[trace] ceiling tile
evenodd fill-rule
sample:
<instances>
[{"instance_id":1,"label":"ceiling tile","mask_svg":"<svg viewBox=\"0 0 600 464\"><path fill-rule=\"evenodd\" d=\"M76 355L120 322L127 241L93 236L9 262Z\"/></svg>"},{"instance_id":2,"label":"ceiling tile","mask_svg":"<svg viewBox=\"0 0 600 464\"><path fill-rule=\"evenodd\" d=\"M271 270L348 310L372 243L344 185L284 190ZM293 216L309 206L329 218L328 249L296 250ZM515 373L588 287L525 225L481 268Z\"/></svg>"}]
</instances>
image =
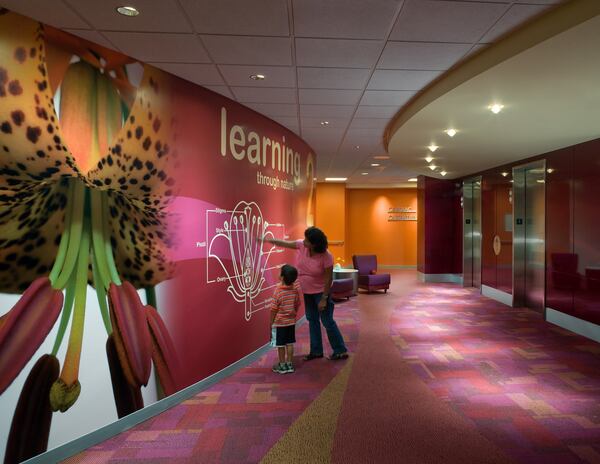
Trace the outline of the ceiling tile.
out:
<instances>
[{"instance_id":1,"label":"ceiling tile","mask_svg":"<svg viewBox=\"0 0 600 464\"><path fill-rule=\"evenodd\" d=\"M174 0L148 0L126 3L127 4L135 3L140 12L138 16L132 17L119 14L115 9L125 3L121 0L65 0L88 22L96 29L100 30L121 31L168 32L193 32L184 14ZM53 6L60 2L52 2Z\"/></svg>"},{"instance_id":2,"label":"ceiling tile","mask_svg":"<svg viewBox=\"0 0 600 464\"><path fill-rule=\"evenodd\" d=\"M182 6L190 18L196 31L200 33L265 36L289 36L288 12L286 2L279 0L262 0L258 1L236 0L179 0Z\"/></svg>"},{"instance_id":3,"label":"ceiling tile","mask_svg":"<svg viewBox=\"0 0 600 464\"><path fill-rule=\"evenodd\" d=\"M513 5L507 12L485 35L480 41L482 43L490 43L496 40L502 35L523 23L529 19L535 16L548 8L548 6L542 5Z\"/></svg>"},{"instance_id":4,"label":"ceiling tile","mask_svg":"<svg viewBox=\"0 0 600 464\"><path fill-rule=\"evenodd\" d=\"M245 105L264 115L271 117L276 117L297 116L298 112L297 105L293 104L284 104L262 103L246 103Z\"/></svg>"},{"instance_id":5,"label":"ceiling tile","mask_svg":"<svg viewBox=\"0 0 600 464\"><path fill-rule=\"evenodd\" d=\"M389 122L389 118L354 118L350 126L350 130L359 129L377 129L383 131Z\"/></svg>"},{"instance_id":6,"label":"ceiling tile","mask_svg":"<svg viewBox=\"0 0 600 464\"><path fill-rule=\"evenodd\" d=\"M351 117L354 112L355 106L353 105L300 105L300 113L302 117L336 117L338 118Z\"/></svg>"},{"instance_id":7,"label":"ceiling tile","mask_svg":"<svg viewBox=\"0 0 600 464\"><path fill-rule=\"evenodd\" d=\"M214 92L233 100L235 100L235 98L227 86L217 86L205 85L204 87Z\"/></svg>"},{"instance_id":8,"label":"ceiling tile","mask_svg":"<svg viewBox=\"0 0 600 464\"><path fill-rule=\"evenodd\" d=\"M117 47L111 43L100 33L94 30L68 29L64 29L65 31L82 38L111 49L116 49Z\"/></svg>"},{"instance_id":9,"label":"ceiling tile","mask_svg":"<svg viewBox=\"0 0 600 464\"><path fill-rule=\"evenodd\" d=\"M383 136L383 132L381 129L365 128L353 128L348 131L346 136L350 139L379 139Z\"/></svg>"},{"instance_id":10,"label":"ceiling tile","mask_svg":"<svg viewBox=\"0 0 600 464\"><path fill-rule=\"evenodd\" d=\"M238 86L271 87L296 87L296 82L295 71L293 67L279 66L255 66L233 65L219 65L219 68L225 79L229 85ZM264 80L254 80L249 77L255 74L262 74L266 76Z\"/></svg>"},{"instance_id":11,"label":"ceiling tile","mask_svg":"<svg viewBox=\"0 0 600 464\"><path fill-rule=\"evenodd\" d=\"M444 70L450 67L464 55L470 48L471 44L431 43L399 42L388 42L380 59L377 67L381 69L402 69L425 70Z\"/></svg>"},{"instance_id":12,"label":"ceiling tile","mask_svg":"<svg viewBox=\"0 0 600 464\"><path fill-rule=\"evenodd\" d=\"M248 103L246 102L261 103L296 103L296 89L290 88L268 88L246 87L230 87L239 102Z\"/></svg>"},{"instance_id":13,"label":"ceiling tile","mask_svg":"<svg viewBox=\"0 0 600 464\"><path fill-rule=\"evenodd\" d=\"M296 50L296 65L301 66L328 67L340 67L371 68L375 63L380 53L383 43L378 41L323 39L295 38Z\"/></svg>"},{"instance_id":14,"label":"ceiling tile","mask_svg":"<svg viewBox=\"0 0 600 464\"><path fill-rule=\"evenodd\" d=\"M331 104L350 105L358 103L361 94L361 90L347 90L325 89L299 89L299 100L301 104Z\"/></svg>"},{"instance_id":15,"label":"ceiling tile","mask_svg":"<svg viewBox=\"0 0 600 464\"><path fill-rule=\"evenodd\" d=\"M444 2L428 0L407 0L390 36L390 40L407 41L438 42L457 42L470 43L477 42L482 35L494 24L507 9L507 4L452 1L454 2Z\"/></svg>"},{"instance_id":16,"label":"ceiling tile","mask_svg":"<svg viewBox=\"0 0 600 464\"><path fill-rule=\"evenodd\" d=\"M371 105L375 106L379 105L386 106L392 104L398 105L399 107L405 104L417 92L413 91L394 91L372 90L366 90L361 100L361 105Z\"/></svg>"},{"instance_id":17,"label":"ceiling tile","mask_svg":"<svg viewBox=\"0 0 600 464\"><path fill-rule=\"evenodd\" d=\"M391 118L399 111L399 106L378 106L360 105L357 109L355 116L357 118Z\"/></svg>"},{"instance_id":18,"label":"ceiling tile","mask_svg":"<svg viewBox=\"0 0 600 464\"><path fill-rule=\"evenodd\" d=\"M321 37L367 39L383 39L390 27L392 19L402 2L402 0L293 0L294 22L294 32L297 37Z\"/></svg>"},{"instance_id":19,"label":"ceiling tile","mask_svg":"<svg viewBox=\"0 0 600 464\"><path fill-rule=\"evenodd\" d=\"M209 57L196 36L192 34L143 33L133 32L104 32L104 35L124 53L144 62L165 62L174 63L178 62L197 63L210 63Z\"/></svg>"},{"instance_id":20,"label":"ceiling tile","mask_svg":"<svg viewBox=\"0 0 600 464\"><path fill-rule=\"evenodd\" d=\"M203 35L202 39L212 58L218 64L272 65L281 65L288 66L292 65L291 50L291 40L287 38L272 37L228 36Z\"/></svg>"},{"instance_id":21,"label":"ceiling tile","mask_svg":"<svg viewBox=\"0 0 600 464\"><path fill-rule=\"evenodd\" d=\"M301 88L324 88L347 89L363 89L368 81L371 71L367 69L331 68L312 68L298 67L298 86Z\"/></svg>"},{"instance_id":22,"label":"ceiling tile","mask_svg":"<svg viewBox=\"0 0 600 464\"><path fill-rule=\"evenodd\" d=\"M47 0L1 0L0 5L12 11L20 14L59 28L63 28L86 29L91 27L81 18L70 8L61 2L51 2Z\"/></svg>"},{"instance_id":23,"label":"ceiling tile","mask_svg":"<svg viewBox=\"0 0 600 464\"><path fill-rule=\"evenodd\" d=\"M308 117L301 117L301 123L303 128L319 128L326 134L329 129L333 128L340 128L345 129L348 125L350 121L350 118ZM320 123L327 120L328 124L324 126Z\"/></svg>"},{"instance_id":24,"label":"ceiling tile","mask_svg":"<svg viewBox=\"0 0 600 464\"><path fill-rule=\"evenodd\" d=\"M273 117L269 119L271 119L276 122L280 124L293 132L294 132L299 135L299 126L297 117Z\"/></svg>"},{"instance_id":25,"label":"ceiling tile","mask_svg":"<svg viewBox=\"0 0 600 464\"><path fill-rule=\"evenodd\" d=\"M210 85L223 86L224 83L215 65L209 64L187 63L147 63L199 85Z\"/></svg>"},{"instance_id":26,"label":"ceiling tile","mask_svg":"<svg viewBox=\"0 0 600 464\"><path fill-rule=\"evenodd\" d=\"M441 71L425 71L403 70L376 70L370 80L367 88L375 90L419 90L429 83L439 75Z\"/></svg>"}]
</instances>

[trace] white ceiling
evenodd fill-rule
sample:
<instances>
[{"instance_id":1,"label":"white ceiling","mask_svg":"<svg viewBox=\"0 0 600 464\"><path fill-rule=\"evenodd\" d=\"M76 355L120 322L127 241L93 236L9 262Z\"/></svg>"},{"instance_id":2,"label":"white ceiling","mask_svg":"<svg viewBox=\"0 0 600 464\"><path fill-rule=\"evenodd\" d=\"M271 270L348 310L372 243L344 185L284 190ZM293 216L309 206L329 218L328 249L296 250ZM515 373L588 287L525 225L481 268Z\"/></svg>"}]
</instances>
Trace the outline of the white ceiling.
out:
<instances>
[{"instance_id":1,"label":"white ceiling","mask_svg":"<svg viewBox=\"0 0 600 464\"><path fill-rule=\"evenodd\" d=\"M526 49L465 81L425 106L393 130L388 147L394 163L426 175L439 177L443 168L449 178L456 178L600 137L600 1L596 5L596 16ZM487 107L495 101L505 106L499 114L493 114ZM490 49L473 59L473 65L493 54L494 50ZM426 154L433 157L432 165L439 166L434 173L427 167ZM451 126L459 131L452 139L443 131ZM432 154L426 148L431 142L440 147ZM425 92L420 98L428 97Z\"/></svg>"},{"instance_id":2,"label":"white ceiling","mask_svg":"<svg viewBox=\"0 0 600 464\"><path fill-rule=\"evenodd\" d=\"M372 168L373 156L384 153L382 138L386 124L406 102L431 81L466 56L562 0L483 0L477 1L421 0L92 0L0 0L0 5L127 54L211 89L254 109L294 131L310 144L318 155L318 180L326 176L349 177L349 184L389 184L401 182L418 172L390 160L380 161L382 168ZM135 6L142 13L133 19L116 14L115 8L124 4ZM252 81L249 76L256 73L266 74L265 81ZM324 120L330 121L325 128L319 123Z\"/></svg>"}]
</instances>

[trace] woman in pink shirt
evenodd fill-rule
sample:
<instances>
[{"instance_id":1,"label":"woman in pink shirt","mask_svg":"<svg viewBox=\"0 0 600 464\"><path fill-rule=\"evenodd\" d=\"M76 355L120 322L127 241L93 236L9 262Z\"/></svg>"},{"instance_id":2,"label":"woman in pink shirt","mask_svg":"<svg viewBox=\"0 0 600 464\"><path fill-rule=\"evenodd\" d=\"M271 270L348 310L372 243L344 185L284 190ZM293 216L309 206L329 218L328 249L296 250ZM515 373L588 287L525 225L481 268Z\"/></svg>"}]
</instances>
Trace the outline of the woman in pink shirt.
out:
<instances>
[{"instance_id":1,"label":"woman in pink shirt","mask_svg":"<svg viewBox=\"0 0 600 464\"><path fill-rule=\"evenodd\" d=\"M305 356L303 360L310 360L323 357L323 347L320 323L325 327L328 339L333 351L331 360L346 359L348 355L343 337L333 317L334 305L330 295L333 272L333 257L328 250L327 236L317 227L309 227L305 232L305 240L290 241L271 239L265 239L268 243L287 248L296 249L296 267L298 271L298 278L304 299L306 315L309 322L310 342L310 353Z\"/></svg>"}]
</instances>

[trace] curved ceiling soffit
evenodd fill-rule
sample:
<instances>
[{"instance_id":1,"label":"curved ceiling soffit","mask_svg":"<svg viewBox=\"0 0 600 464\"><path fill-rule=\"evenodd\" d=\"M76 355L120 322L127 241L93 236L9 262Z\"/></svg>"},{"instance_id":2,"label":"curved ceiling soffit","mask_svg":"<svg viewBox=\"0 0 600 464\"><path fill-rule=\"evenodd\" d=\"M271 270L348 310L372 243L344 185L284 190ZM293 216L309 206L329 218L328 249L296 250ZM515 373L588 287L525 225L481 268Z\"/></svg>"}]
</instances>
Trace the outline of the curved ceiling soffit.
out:
<instances>
[{"instance_id":1,"label":"curved ceiling soffit","mask_svg":"<svg viewBox=\"0 0 600 464\"><path fill-rule=\"evenodd\" d=\"M386 151L390 152L390 144L396 133L418 113L436 100L472 79L517 55L541 43L575 27L596 16L600 15L600 0L573 0L562 4L528 21L520 27L508 33L496 42L473 54L457 64L441 75L418 93L405 105L394 116L387 125L383 135L383 141Z\"/></svg>"}]
</instances>

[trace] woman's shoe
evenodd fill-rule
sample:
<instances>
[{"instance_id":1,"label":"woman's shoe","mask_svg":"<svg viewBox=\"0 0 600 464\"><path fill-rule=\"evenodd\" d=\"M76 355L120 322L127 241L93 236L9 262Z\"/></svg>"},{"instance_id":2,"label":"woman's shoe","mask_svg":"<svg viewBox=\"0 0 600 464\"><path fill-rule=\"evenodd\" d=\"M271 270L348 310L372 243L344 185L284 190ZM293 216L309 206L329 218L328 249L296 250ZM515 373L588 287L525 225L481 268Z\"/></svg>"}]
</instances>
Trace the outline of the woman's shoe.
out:
<instances>
[{"instance_id":1,"label":"woman's shoe","mask_svg":"<svg viewBox=\"0 0 600 464\"><path fill-rule=\"evenodd\" d=\"M323 356L323 354L316 354L310 353L306 355L303 358L304 361L309 361L315 359L324 357Z\"/></svg>"},{"instance_id":2,"label":"woman's shoe","mask_svg":"<svg viewBox=\"0 0 600 464\"><path fill-rule=\"evenodd\" d=\"M328 359L333 361L334 360L340 360L347 359L349 356L347 352L342 352L344 353L335 353L330 357Z\"/></svg>"}]
</instances>

